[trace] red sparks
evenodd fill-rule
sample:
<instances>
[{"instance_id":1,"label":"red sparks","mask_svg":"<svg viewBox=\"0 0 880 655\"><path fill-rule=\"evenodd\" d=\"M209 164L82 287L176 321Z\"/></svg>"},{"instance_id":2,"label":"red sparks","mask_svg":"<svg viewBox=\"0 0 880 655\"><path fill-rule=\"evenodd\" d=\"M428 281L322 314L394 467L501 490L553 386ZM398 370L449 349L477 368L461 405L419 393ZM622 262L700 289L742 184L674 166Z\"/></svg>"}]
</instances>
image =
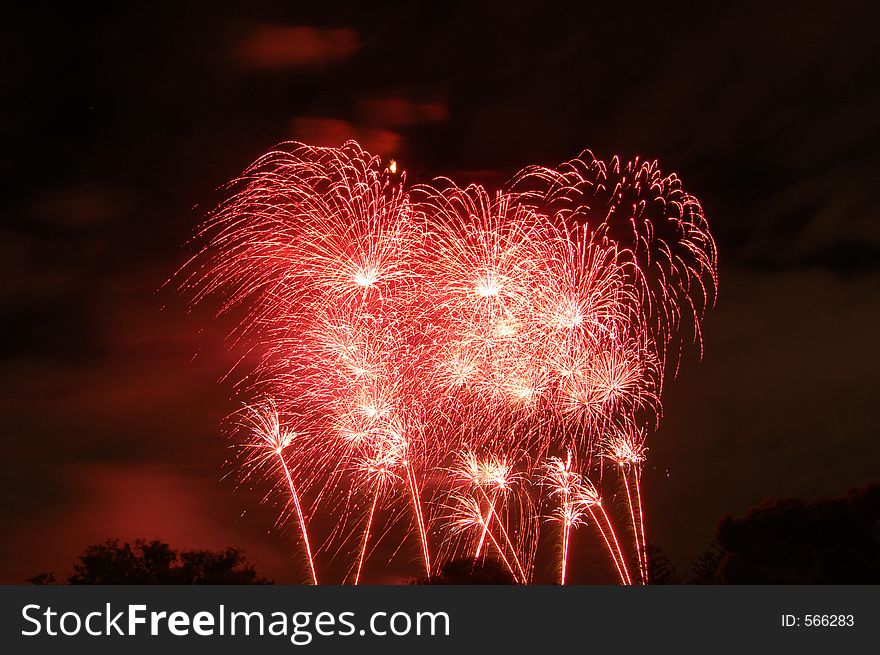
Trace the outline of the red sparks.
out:
<instances>
[{"instance_id":1,"label":"red sparks","mask_svg":"<svg viewBox=\"0 0 880 655\"><path fill-rule=\"evenodd\" d=\"M318 580L308 536L308 518L318 512L338 513L339 524L359 520L355 582L361 579L371 537L385 534L373 526L381 511L409 517L428 577L435 562L468 551L482 557L490 544L520 582L531 581L544 506L561 525L561 582L565 582L572 529L591 519L623 583L631 582L626 560L598 491L586 476L606 458L618 463L628 497L635 552L642 581L648 580L640 483L646 431L658 425L665 370L676 367L682 343L690 336L699 341L702 312L715 301L716 250L697 199L683 192L676 176L663 176L654 163L603 164L588 153L556 169L528 167L508 187L492 195L481 186L459 187L450 181L408 189L405 175L349 142L340 149L287 144L259 159L232 184L235 193L210 216L199 235L205 246L182 271L195 300L220 297L222 312L240 307L244 316L235 335L261 356L245 382L254 400L241 421L245 476L262 469L286 483L296 514L313 579Z\"/></svg>"}]
</instances>

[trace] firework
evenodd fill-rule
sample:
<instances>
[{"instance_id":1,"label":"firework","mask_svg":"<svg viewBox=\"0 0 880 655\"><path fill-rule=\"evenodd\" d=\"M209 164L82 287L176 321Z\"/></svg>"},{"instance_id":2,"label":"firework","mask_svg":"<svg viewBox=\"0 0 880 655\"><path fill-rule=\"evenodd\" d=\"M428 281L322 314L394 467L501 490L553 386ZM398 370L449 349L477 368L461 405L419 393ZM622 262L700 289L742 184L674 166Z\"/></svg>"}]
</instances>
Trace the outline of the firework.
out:
<instances>
[{"instance_id":1,"label":"firework","mask_svg":"<svg viewBox=\"0 0 880 655\"><path fill-rule=\"evenodd\" d=\"M353 583L360 583L368 556L385 536L373 527L379 512L408 518L428 578L437 562L461 553L479 559L492 549L520 583L534 576L542 506L554 504L550 519L560 524L560 582L566 582L573 529L587 522L596 527L622 584L633 582L611 518L590 478L610 460L618 467L627 496L640 579L647 581L644 511L640 485L646 432L659 424L663 386L689 330L699 341L701 316L715 298L716 251L698 201L683 191L677 177L662 175L654 162L602 163L587 153L557 169L528 167L497 193L444 180L409 188L397 162L384 163L351 141L338 149L286 143L259 159L229 186L229 195L199 230L200 251L179 273L194 302L217 297L220 313L236 313L232 345L246 348L254 367L239 378L241 393L259 399L242 410L244 477L262 470L282 484L293 505L313 582L318 583L305 516L335 515L333 532L321 549L353 539Z\"/></svg>"},{"instance_id":2,"label":"firework","mask_svg":"<svg viewBox=\"0 0 880 655\"><path fill-rule=\"evenodd\" d=\"M647 551L645 538L644 517L640 488L641 466L645 459L645 434L643 430L636 429L631 426L620 427L607 437L604 444L602 456L614 463L619 469L626 494L640 575L643 585L648 583ZM633 479L632 485L636 491L634 500L629 479L630 475Z\"/></svg>"},{"instance_id":3,"label":"firework","mask_svg":"<svg viewBox=\"0 0 880 655\"><path fill-rule=\"evenodd\" d=\"M287 483L291 499L294 506L302 537L306 556L314 585L318 584L317 576L308 535L308 529L299 498L284 452L294 441L297 435L294 431L282 428L277 409L272 401L267 401L263 406L247 407L242 422L242 427L248 431L249 439L245 446L251 451L248 465L259 467L269 462L275 463L279 466Z\"/></svg>"},{"instance_id":4,"label":"firework","mask_svg":"<svg viewBox=\"0 0 880 655\"><path fill-rule=\"evenodd\" d=\"M560 565L560 584L565 585L570 542L571 530L585 522L585 515L589 515L600 534L617 571L622 584L631 584L631 578L612 524L604 509L600 495L593 483L578 472L570 450L564 459L557 457L550 457L544 467L542 482L548 488L551 500L555 499L558 504L550 519L561 524Z\"/></svg>"},{"instance_id":5,"label":"firework","mask_svg":"<svg viewBox=\"0 0 880 655\"><path fill-rule=\"evenodd\" d=\"M547 464L546 484L550 489L550 496L558 498L559 504L557 510L552 518L560 522L562 529L560 567L560 584L565 585L571 529L583 523L583 505L579 502L580 483L577 473L573 470L572 455L570 450L565 460L553 456Z\"/></svg>"},{"instance_id":6,"label":"firework","mask_svg":"<svg viewBox=\"0 0 880 655\"><path fill-rule=\"evenodd\" d=\"M359 583L361 573L368 546L371 528L380 494L401 478L397 472L401 468L405 450L405 442L391 435L385 435L371 444L372 451L363 461L361 466L362 472L366 478L370 480L374 489L372 501L365 525L363 540L354 581L355 586Z\"/></svg>"},{"instance_id":7,"label":"firework","mask_svg":"<svg viewBox=\"0 0 880 655\"><path fill-rule=\"evenodd\" d=\"M627 265L632 284L639 296L639 308L661 356L686 326L693 330L694 338L701 342L700 323L706 309L714 303L717 284L717 250L699 201L684 190L677 175L663 175L656 162L636 160L624 162L613 156L609 164L597 159L590 151L584 151L579 157L554 168L532 166L520 171L511 186L523 204L562 223L574 232L587 231L593 241L614 243L620 260Z\"/></svg>"},{"instance_id":8,"label":"firework","mask_svg":"<svg viewBox=\"0 0 880 655\"><path fill-rule=\"evenodd\" d=\"M520 549L515 546L505 526L505 516L509 516L505 502L520 480L521 475L515 471L505 456L489 456L479 459L471 450L467 449L460 454L456 467L451 471L453 478L463 485L465 489L453 495L453 513L458 515L459 532L470 526L479 526L480 532L473 556L475 560L480 557L488 537L509 569L514 578L526 582L528 577L517 553ZM500 545L492 530L496 524L504 543L504 548ZM516 570L508 560L508 552Z\"/></svg>"}]
</instances>

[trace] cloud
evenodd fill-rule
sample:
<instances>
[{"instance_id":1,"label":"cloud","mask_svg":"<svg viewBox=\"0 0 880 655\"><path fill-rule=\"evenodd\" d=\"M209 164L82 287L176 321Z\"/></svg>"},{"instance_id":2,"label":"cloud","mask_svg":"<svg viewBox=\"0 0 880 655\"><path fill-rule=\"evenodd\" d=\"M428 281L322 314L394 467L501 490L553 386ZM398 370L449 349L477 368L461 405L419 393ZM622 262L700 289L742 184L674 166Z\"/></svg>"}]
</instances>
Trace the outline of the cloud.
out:
<instances>
[{"instance_id":1,"label":"cloud","mask_svg":"<svg viewBox=\"0 0 880 655\"><path fill-rule=\"evenodd\" d=\"M240 41L236 53L239 61L245 68L264 70L291 68L315 68L344 61L350 58L359 48L359 37L355 30L348 28L331 28L325 29L309 26L287 26L271 24L263 24L255 27Z\"/></svg>"},{"instance_id":2,"label":"cloud","mask_svg":"<svg viewBox=\"0 0 880 655\"><path fill-rule=\"evenodd\" d=\"M401 96L366 97L359 101L360 112L366 122L375 125L382 125L392 127L404 127L421 123L442 122L448 119L448 109L445 103L437 101L417 102Z\"/></svg>"},{"instance_id":3,"label":"cloud","mask_svg":"<svg viewBox=\"0 0 880 655\"><path fill-rule=\"evenodd\" d=\"M291 122L291 130L293 138L315 146L339 146L349 139L357 140L367 151L382 155L392 155L400 152L403 142L401 131L416 124L446 121L449 111L444 103L437 101L415 101L399 95L384 95L365 98L358 101L356 113L360 120L354 121L331 117L307 115L295 117Z\"/></svg>"},{"instance_id":4,"label":"cloud","mask_svg":"<svg viewBox=\"0 0 880 655\"><path fill-rule=\"evenodd\" d=\"M119 216L130 208L129 194L121 189L102 188L86 184L72 184L46 191L32 201L31 208L32 215L35 219L55 227L78 228L103 223Z\"/></svg>"},{"instance_id":5,"label":"cloud","mask_svg":"<svg viewBox=\"0 0 880 655\"><path fill-rule=\"evenodd\" d=\"M399 151L402 143L402 138L400 134L388 129L356 125L347 121L333 118L310 116L295 117L290 125L294 138L309 144L317 146L339 146L349 139L355 139L368 151L382 155L390 155Z\"/></svg>"}]
</instances>

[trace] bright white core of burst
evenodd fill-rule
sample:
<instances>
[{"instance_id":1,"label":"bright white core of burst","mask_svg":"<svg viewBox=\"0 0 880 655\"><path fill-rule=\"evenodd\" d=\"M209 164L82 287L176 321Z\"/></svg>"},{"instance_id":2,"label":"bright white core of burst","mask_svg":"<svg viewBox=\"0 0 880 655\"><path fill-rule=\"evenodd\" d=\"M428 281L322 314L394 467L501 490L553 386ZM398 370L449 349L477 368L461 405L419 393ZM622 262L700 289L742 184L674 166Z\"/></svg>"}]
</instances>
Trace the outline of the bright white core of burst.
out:
<instances>
[{"instance_id":1,"label":"bright white core of burst","mask_svg":"<svg viewBox=\"0 0 880 655\"><path fill-rule=\"evenodd\" d=\"M353 279L356 284L362 287L368 287L373 285L376 281L378 277L378 272L372 268L367 269L359 269L355 274Z\"/></svg>"},{"instance_id":2,"label":"bright white core of burst","mask_svg":"<svg viewBox=\"0 0 880 655\"><path fill-rule=\"evenodd\" d=\"M577 303L573 302L562 304L557 313L557 321L563 327L572 329L578 327L583 324L584 318L583 313Z\"/></svg>"},{"instance_id":3,"label":"bright white core of burst","mask_svg":"<svg viewBox=\"0 0 880 655\"><path fill-rule=\"evenodd\" d=\"M499 292L499 285L490 274L477 281L475 288L476 293L482 297L490 297L497 296Z\"/></svg>"}]
</instances>

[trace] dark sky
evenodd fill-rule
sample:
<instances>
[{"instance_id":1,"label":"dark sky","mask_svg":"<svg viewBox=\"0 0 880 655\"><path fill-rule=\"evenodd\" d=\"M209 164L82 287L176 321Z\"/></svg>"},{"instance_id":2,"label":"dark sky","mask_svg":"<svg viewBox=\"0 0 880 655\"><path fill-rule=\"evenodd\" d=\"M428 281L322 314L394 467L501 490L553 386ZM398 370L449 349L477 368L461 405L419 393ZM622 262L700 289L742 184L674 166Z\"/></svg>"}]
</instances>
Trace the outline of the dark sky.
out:
<instances>
[{"instance_id":1,"label":"dark sky","mask_svg":"<svg viewBox=\"0 0 880 655\"><path fill-rule=\"evenodd\" d=\"M17 582L44 569L63 573L83 547L110 537L160 537L179 547L243 546L260 572L285 582L305 579L287 536L272 528L278 508L258 505L259 495L222 478L228 449L218 424L238 402L221 378L233 362L222 344L226 327L202 312L187 316L182 299L160 287L188 256L187 241L206 209L219 199L214 190L275 143L291 138L329 146L353 136L374 153L396 158L417 181L441 174L498 184L526 163L556 164L589 147L599 156L656 158L701 199L718 243L721 281L718 305L705 322L705 357L692 352L666 392L662 427L652 438L645 480L650 537L684 568L708 544L718 519L770 497L822 498L880 478L880 443L876 412L880 300L880 47L874 3L651 3L531 3L529 8L449 2L369 3L250 2L164 7L128 3L90 12L35 7L3 20L3 188L0 239L0 427L3 435L0 582ZM401 554L402 569L419 555Z\"/></svg>"}]
</instances>

